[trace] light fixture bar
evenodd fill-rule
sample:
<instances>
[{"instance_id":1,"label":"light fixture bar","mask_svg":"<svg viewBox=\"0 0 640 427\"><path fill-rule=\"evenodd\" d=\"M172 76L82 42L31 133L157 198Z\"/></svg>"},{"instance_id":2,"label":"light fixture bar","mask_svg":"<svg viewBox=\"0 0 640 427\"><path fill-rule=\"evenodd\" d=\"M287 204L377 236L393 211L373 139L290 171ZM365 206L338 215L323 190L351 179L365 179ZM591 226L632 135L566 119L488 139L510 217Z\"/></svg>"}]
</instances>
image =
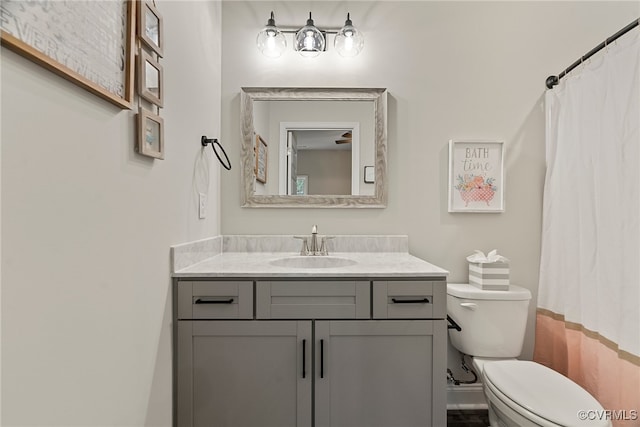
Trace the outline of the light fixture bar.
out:
<instances>
[{"instance_id":1,"label":"light fixture bar","mask_svg":"<svg viewBox=\"0 0 640 427\"><path fill-rule=\"evenodd\" d=\"M290 34L294 34L298 32L302 27L282 27L278 26L279 30L283 33ZM339 32L340 28L336 27L324 28L326 27L318 27L319 30L324 33L329 34L336 34Z\"/></svg>"},{"instance_id":2,"label":"light fixture bar","mask_svg":"<svg viewBox=\"0 0 640 427\"><path fill-rule=\"evenodd\" d=\"M266 56L276 58L283 52L287 44L283 34L293 34L293 48L303 56L308 57L313 57L327 50L327 34L335 35L333 46L342 57L354 57L363 49L364 41L362 33L354 27L348 13L344 27L318 27L314 24L311 11L305 25L301 27L287 26L276 26L273 11L267 22L267 26L258 34L257 41L258 49Z\"/></svg>"}]
</instances>

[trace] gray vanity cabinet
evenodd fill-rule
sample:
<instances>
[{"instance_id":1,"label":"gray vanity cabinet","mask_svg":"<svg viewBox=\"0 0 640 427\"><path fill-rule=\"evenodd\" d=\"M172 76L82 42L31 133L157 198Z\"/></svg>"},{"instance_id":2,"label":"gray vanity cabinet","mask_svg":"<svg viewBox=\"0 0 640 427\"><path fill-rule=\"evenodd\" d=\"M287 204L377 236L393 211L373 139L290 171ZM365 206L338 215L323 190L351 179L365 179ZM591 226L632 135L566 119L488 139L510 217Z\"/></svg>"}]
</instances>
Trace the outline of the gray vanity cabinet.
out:
<instances>
[{"instance_id":1,"label":"gray vanity cabinet","mask_svg":"<svg viewBox=\"0 0 640 427\"><path fill-rule=\"evenodd\" d=\"M226 426L263 427L311 426L311 391L312 387L311 360L311 321L180 321L178 325L177 426L218 427Z\"/></svg>"},{"instance_id":2,"label":"gray vanity cabinet","mask_svg":"<svg viewBox=\"0 0 640 427\"><path fill-rule=\"evenodd\" d=\"M372 321L319 321L315 323L316 357L315 388L315 427L360 426L375 427L404 426L446 426L446 413L433 407L446 407L443 396L445 367L439 362L433 363L434 349L447 347L445 330L437 322L443 321L421 320L404 321L400 320Z\"/></svg>"},{"instance_id":3,"label":"gray vanity cabinet","mask_svg":"<svg viewBox=\"0 0 640 427\"><path fill-rule=\"evenodd\" d=\"M444 281L413 280L379 281L357 280L291 280L271 281L177 280L175 288L175 368L176 398L175 424L179 427L290 427L425 427L446 425L446 357L445 290Z\"/></svg>"}]
</instances>

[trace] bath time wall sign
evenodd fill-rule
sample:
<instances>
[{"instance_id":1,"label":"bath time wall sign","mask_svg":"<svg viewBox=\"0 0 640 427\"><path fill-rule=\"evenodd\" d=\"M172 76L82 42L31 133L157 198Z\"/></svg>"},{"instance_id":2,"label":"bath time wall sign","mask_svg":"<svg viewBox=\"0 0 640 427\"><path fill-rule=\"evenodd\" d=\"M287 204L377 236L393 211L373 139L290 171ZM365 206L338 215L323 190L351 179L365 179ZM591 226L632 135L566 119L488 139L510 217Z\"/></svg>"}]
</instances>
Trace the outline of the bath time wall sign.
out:
<instances>
[{"instance_id":1,"label":"bath time wall sign","mask_svg":"<svg viewBox=\"0 0 640 427\"><path fill-rule=\"evenodd\" d=\"M504 164L503 141L456 141L450 140L449 145L449 167L448 208L449 212L504 212Z\"/></svg>"}]
</instances>

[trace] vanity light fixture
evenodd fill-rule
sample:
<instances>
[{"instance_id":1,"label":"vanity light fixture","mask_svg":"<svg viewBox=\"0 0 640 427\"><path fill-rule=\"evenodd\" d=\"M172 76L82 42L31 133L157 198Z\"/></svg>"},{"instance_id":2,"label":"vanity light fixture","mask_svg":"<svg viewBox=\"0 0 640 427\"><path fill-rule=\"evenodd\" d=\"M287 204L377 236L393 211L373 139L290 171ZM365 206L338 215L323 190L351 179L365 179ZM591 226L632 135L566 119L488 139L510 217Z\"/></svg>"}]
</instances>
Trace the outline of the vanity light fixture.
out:
<instances>
[{"instance_id":1,"label":"vanity light fixture","mask_svg":"<svg viewBox=\"0 0 640 427\"><path fill-rule=\"evenodd\" d=\"M350 15L348 12L345 24L338 32L334 40L334 46L340 55L344 57L352 57L358 55L363 48L364 44L364 38L361 32L354 27L350 19Z\"/></svg>"},{"instance_id":2,"label":"vanity light fixture","mask_svg":"<svg viewBox=\"0 0 640 427\"><path fill-rule=\"evenodd\" d=\"M285 36L284 36L283 32L278 29L275 24L274 13L272 12L266 26L258 34L256 41L258 48L265 56L275 58L280 57L287 45Z\"/></svg>"},{"instance_id":3,"label":"vanity light fixture","mask_svg":"<svg viewBox=\"0 0 640 427\"><path fill-rule=\"evenodd\" d=\"M315 26L311 11L304 27L298 29L290 28L278 28L275 24L274 13L272 12L265 28L259 32L256 41L258 49L266 56L276 58L280 56L286 48L287 44L284 34L293 34L293 45L295 50L305 57L314 57L326 50L327 44L326 34L335 34L334 46L339 54L344 57L352 57L357 55L362 51L364 44L363 34L353 26L349 12L343 28L320 29Z\"/></svg>"}]
</instances>

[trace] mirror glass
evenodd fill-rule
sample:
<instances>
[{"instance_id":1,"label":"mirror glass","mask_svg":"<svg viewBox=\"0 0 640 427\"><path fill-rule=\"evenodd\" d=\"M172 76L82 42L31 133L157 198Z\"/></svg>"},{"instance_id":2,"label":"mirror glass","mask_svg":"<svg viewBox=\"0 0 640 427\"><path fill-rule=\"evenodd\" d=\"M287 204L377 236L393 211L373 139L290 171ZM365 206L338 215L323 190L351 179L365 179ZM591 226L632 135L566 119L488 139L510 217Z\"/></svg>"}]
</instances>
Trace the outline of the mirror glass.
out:
<instances>
[{"instance_id":1,"label":"mirror glass","mask_svg":"<svg viewBox=\"0 0 640 427\"><path fill-rule=\"evenodd\" d=\"M352 162L358 159L353 155L358 152L353 147L353 141L354 125L345 125L338 129L317 128L311 124L300 128L286 129L286 135L287 147L279 161L279 165L283 170L285 184L279 190L279 194L296 195L342 195L363 194L364 190L359 188L357 179L358 169L353 170L354 181L356 185L352 187Z\"/></svg>"},{"instance_id":2,"label":"mirror glass","mask_svg":"<svg viewBox=\"0 0 640 427\"><path fill-rule=\"evenodd\" d=\"M157 97L159 97L159 71L154 65L147 61L145 61L145 76L146 89L150 92Z\"/></svg>"},{"instance_id":3,"label":"mirror glass","mask_svg":"<svg viewBox=\"0 0 640 427\"><path fill-rule=\"evenodd\" d=\"M303 207L384 207L386 203L385 182L386 176L386 89L343 89L325 88L321 89L297 88L243 88L242 94L243 172L244 206Z\"/></svg>"},{"instance_id":4,"label":"mirror glass","mask_svg":"<svg viewBox=\"0 0 640 427\"><path fill-rule=\"evenodd\" d=\"M148 8L146 8L145 13L145 29L144 29L146 36L158 46L160 45L159 38L159 20L157 16Z\"/></svg>"}]
</instances>

